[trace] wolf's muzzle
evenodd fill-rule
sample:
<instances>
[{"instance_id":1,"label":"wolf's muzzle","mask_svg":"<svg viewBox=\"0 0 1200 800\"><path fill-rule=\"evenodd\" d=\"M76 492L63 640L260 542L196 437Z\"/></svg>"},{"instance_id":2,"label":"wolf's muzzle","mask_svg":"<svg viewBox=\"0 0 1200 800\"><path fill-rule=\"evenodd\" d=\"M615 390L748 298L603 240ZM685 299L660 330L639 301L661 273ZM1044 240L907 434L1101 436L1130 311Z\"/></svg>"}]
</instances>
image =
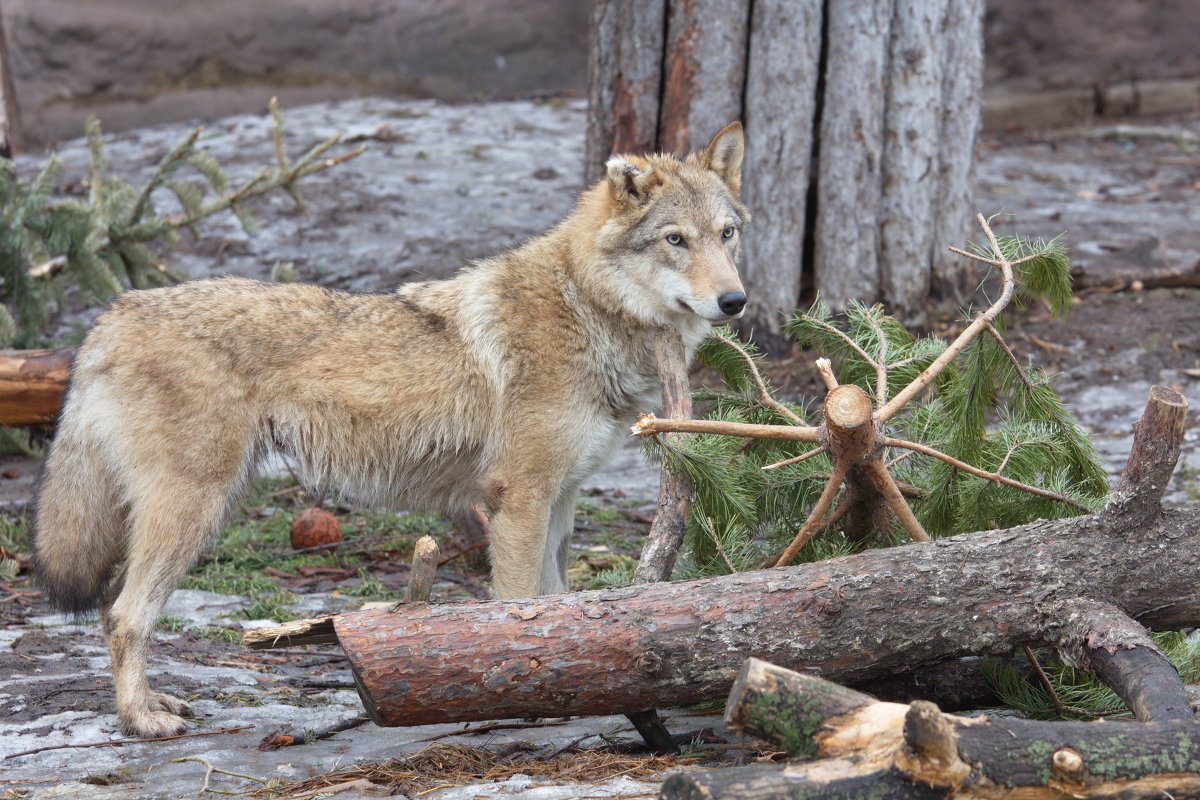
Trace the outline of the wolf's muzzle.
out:
<instances>
[{"instance_id":1,"label":"wolf's muzzle","mask_svg":"<svg viewBox=\"0 0 1200 800\"><path fill-rule=\"evenodd\" d=\"M738 291L727 292L719 296L717 301L719 307L723 313L731 317L741 312L745 305L747 299L745 293Z\"/></svg>"}]
</instances>

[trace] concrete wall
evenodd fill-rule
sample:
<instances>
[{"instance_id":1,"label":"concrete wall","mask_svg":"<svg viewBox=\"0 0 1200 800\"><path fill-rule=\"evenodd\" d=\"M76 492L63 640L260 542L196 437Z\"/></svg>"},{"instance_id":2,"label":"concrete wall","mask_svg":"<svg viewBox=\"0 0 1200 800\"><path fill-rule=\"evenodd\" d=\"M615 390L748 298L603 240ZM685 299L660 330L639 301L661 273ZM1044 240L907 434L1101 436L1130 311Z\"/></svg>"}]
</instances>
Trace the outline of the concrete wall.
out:
<instances>
[{"instance_id":1,"label":"concrete wall","mask_svg":"<svg viewBox=\"0 0 1200 800\"><path fill-rule=\"evenodd\" d=\"M4 0L4 23L20 112L29 145L80 135L83 118L96 113L110 131L157 122L265 109L268 98L277 93L284 105L370 93L462 99L581 91L585 81L589 0Z\"/></svg>"}]
</instances>

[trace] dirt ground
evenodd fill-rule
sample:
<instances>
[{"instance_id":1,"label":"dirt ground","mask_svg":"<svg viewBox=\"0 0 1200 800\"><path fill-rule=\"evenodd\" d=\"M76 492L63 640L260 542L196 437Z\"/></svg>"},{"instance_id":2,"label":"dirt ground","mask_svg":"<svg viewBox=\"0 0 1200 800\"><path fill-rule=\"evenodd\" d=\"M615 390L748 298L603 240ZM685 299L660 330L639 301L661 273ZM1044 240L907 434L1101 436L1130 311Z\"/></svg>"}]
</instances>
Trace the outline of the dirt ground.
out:
<instances>
[{"instance_id":1,"label":"dirt ground","mask_svg":"<svg viewBox=\"0 0 1200 800\"><path fill-rule=\"evenodd\" d=\"M220 768L266 778L300 780L338 767L410 754L432 744L462 743L522 753L529 767L495 780L465 777L465 787L436 789L422 797L652 797L658 790L654 777L590 773L585 785L537 772L560 749L599 750L605 742L631 741L622 718L581 719L554 725L468 732L449 726L383 730L369 724L280 752L253 748L265 735L282 730L319 730L361 712L343 657L331 649L249 652L218 632L264 623L247 597L194 588L179 591L167 610L152 660L152 682L192 700L199 732L237 730L171 743L55 750L15 756L38 747L87 744L117 737L101 639L95 626L54 616L23 578L9 597L0 592L0 759L0 797L194 797L204 766L170 759L201 755ZM251 237L230 220L214 220L200 243L182 242L163 255L171 268L193 277L227 272L265 278L278 262L291 262L301 279L352 289L380 289L419 275L444 276L470 258L493 253L545 228L567 211L578 191L585 111L579 101L459 105L367 99L331 103L288 111L289 146L300 150L338 129L368 151L349 163L309 179L301 190L312 212L303 216L284 196L264 200L259 209L264 228ZM1186 118L1152 128L1087 130L1052 138L1018 137L985 141L978 170L979 208L986 213L1005 212L997 227L1037 237L1064 234L1083 287L1066 320L1050 320L1039 306L1016 313L1009 326L1015 349L1058 373L1058 386L1117 473L1129 448L1131 428L1153 383L1177 386L1194 400L1200 393L1200 152L1200 120ZM286 519L305 499L286 491L247 502L241 521L261 533L263 557L285 564L275 601L296 617L340 610L405 584L410 543L423 524L449 553L466 544L442 522L344 514L353 546L324 568L287 565ZM631 447L594 479L577 519L575 581L580 586L617 560L636 556L658 477ZM267 123L260 115L220 120L204 135L217 158L244 177L273 157ZM185 128L170 126L109 136L109 159L124 176L143 176ZM1200 429L1193 409L1169 502L1200 504ZM719 763L729 758L731 736L713 715L672 719L672 730L712 729L682 763ZM483 566L464 556L440 571L434 599L482 595ZM22 477L0 480L0 498L18 514L28 499L36 462L12 458ZM68 181L80 181L87 150L73 141L59 149ZM811 365L805 355L794 360L793 388L810 385ZM66 338L95 311L73 310L58 331ZM254 782L216 775L214 787L247 791ZM38 159L23 158L19 168L32 171Z\"/></svg>"}]
</instances>

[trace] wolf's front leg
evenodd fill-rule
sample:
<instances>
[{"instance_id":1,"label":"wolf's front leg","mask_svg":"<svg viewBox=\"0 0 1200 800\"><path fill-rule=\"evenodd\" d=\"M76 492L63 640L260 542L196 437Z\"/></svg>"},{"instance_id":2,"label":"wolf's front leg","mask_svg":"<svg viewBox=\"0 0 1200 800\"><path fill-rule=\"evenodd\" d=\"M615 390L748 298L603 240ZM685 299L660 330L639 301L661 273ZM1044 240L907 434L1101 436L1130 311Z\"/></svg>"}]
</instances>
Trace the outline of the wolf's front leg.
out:
<instances>
[{"instance_id":1,"label":"wolf's front leg","mask_svg":"<svg viewBox=\"0 0 1200 800\"><path fill-rule=\"evenodd\" d=\"M569 591L568 571L571 538L574 528L575 511L578 495L578 489L571 489L560 493L552 508L548 530L545 556L542 561L539 590L539 594L557 594Z\"/></svg>"},{"instance_id":2,"label":"wolf's front leg","mask_svg":"<svg viewBox=\"0 0 1200 800\"><path fill-rule=\"evenodd\" d=\"M496 479L492 481L492 501L488 504L494 509L489 524L491 536L490 549L494 594L497 599L512 599L532 597L545 593L542 587L542 577L547 559L553 561L553 554L548 552L547 543L554 491L552 486L518 479Z\"/></svg>"}]
</instances>

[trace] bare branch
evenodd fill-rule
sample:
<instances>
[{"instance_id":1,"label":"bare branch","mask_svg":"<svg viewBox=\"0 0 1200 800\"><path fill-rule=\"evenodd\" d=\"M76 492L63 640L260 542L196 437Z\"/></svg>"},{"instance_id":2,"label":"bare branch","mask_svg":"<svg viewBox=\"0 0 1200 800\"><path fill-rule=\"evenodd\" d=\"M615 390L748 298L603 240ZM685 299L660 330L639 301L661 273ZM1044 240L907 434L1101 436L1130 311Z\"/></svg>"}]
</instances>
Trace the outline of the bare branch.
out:
<instances>
[{"instance_id":1,"label":"bare branch","mask_svg":"<svg viewBox=\"0 0 1200 800\"><path fill-rule=\"evenodd\" d=\"M826 358L819 358L815 360L815 365L821 378L830 392L835 389L840 385L833 372L830 360Z\"/></svg>"},{"instance_id":2,"label":"bare branch","mask_svg":"<svg viewBox=\"0 0 1200 800\"><path fill-rule=\"evenodd\" d=\"M1026 484L1003 476L993 472L988 472L961 461L930 447L915 442L885 437L881 442L884 446L904 448L939 459L961 470L988 480L1061 502L1086 512L1091 512L1089 508L1066 496L1055 492Z\"/></svg>"},{"instance_id":3,"label":"bare branch","mask_svg":"<svg viewBox=\"0 0 1200 800\"><path fill-rule=\"evenodd\" d=\"M646 436L660 433L679 432L704 433L719 435L748 437L790 441L819 442L820 428L783 425L768 425L693 419L659 419L653 414L643 414L631 428L631 434L639 436Z\"/></svg>"},{"instance_id":4,"label":"bare branch","mask_svg":"<svg viewBox=\"0 0 1200 800\"><path fill-rule=\"evenodd\" d=\"M738 342L732 339L726 339L722 337L723 341L737 351L747 363L760 394L760 400L762 404L793 420L797 425L808 426L807 422L788 408L771 397L765 382L761 375L753 358Z\"/></svg>"},{"instance_id":5,"label":"bare branch","mask_svg":"<svg viewBox=\"0 0 1200 800\"><path fill-rule=\"evenodd\" d=\"M1006 354L1020 378L1028 390L1032 391L1034 387L1018 360L998 330L989 322L987 326L988 331Z\"/></svg>"},{"instance_id":6,"label":"bare branch","mask_svg":"<svg viewBox=\"0 0 1200 800\"><path fill-rule=\"evenodd\" d=\"M763 471L771 470L801 462L826 452L827 446L823 444L817 448L797 456L762 467Z\"/></svg>"},{"instance_id":7,"label":"bare branch","mask_svg":"<svg viewBox=\"0 0 1200 800\"><path fill-rule=\"evenodd\" d=\"M987 309L980 313L942 354L911 383L899 392L885 405L875 412L876 422L884 423L902 408L905 404L928 386L932 381L964 348L976 336L1009 304L1015 288L1012 267L1005 257L991 229L983 216L979 213L977 220L992 246L1002 277L1002 291L997 300Z\"/></svg>"},{"instance_id":8,"label":"bare branch","mask_svg":"<svg viewBox=\"0 0 1200 800\"><path fill-rule=\"evenodd\" d=\"M812 538L839 490L849 468L848 460L843 460L834 464L830 478L812 510L792 541L776 561L774 566L786 566Z\"/></svg>"},{"instance_id":9,"label":"bare branch","mask_svg":"<svg viewBox=\"0 0 1200 800\"><path fill-rule=\"evenodd\" d=\"M915 516L904 497L900 488L879 459L873 459L860 465L901 523L914 541L929 541L930 537Z\"/></svg>"}]
</instances>

